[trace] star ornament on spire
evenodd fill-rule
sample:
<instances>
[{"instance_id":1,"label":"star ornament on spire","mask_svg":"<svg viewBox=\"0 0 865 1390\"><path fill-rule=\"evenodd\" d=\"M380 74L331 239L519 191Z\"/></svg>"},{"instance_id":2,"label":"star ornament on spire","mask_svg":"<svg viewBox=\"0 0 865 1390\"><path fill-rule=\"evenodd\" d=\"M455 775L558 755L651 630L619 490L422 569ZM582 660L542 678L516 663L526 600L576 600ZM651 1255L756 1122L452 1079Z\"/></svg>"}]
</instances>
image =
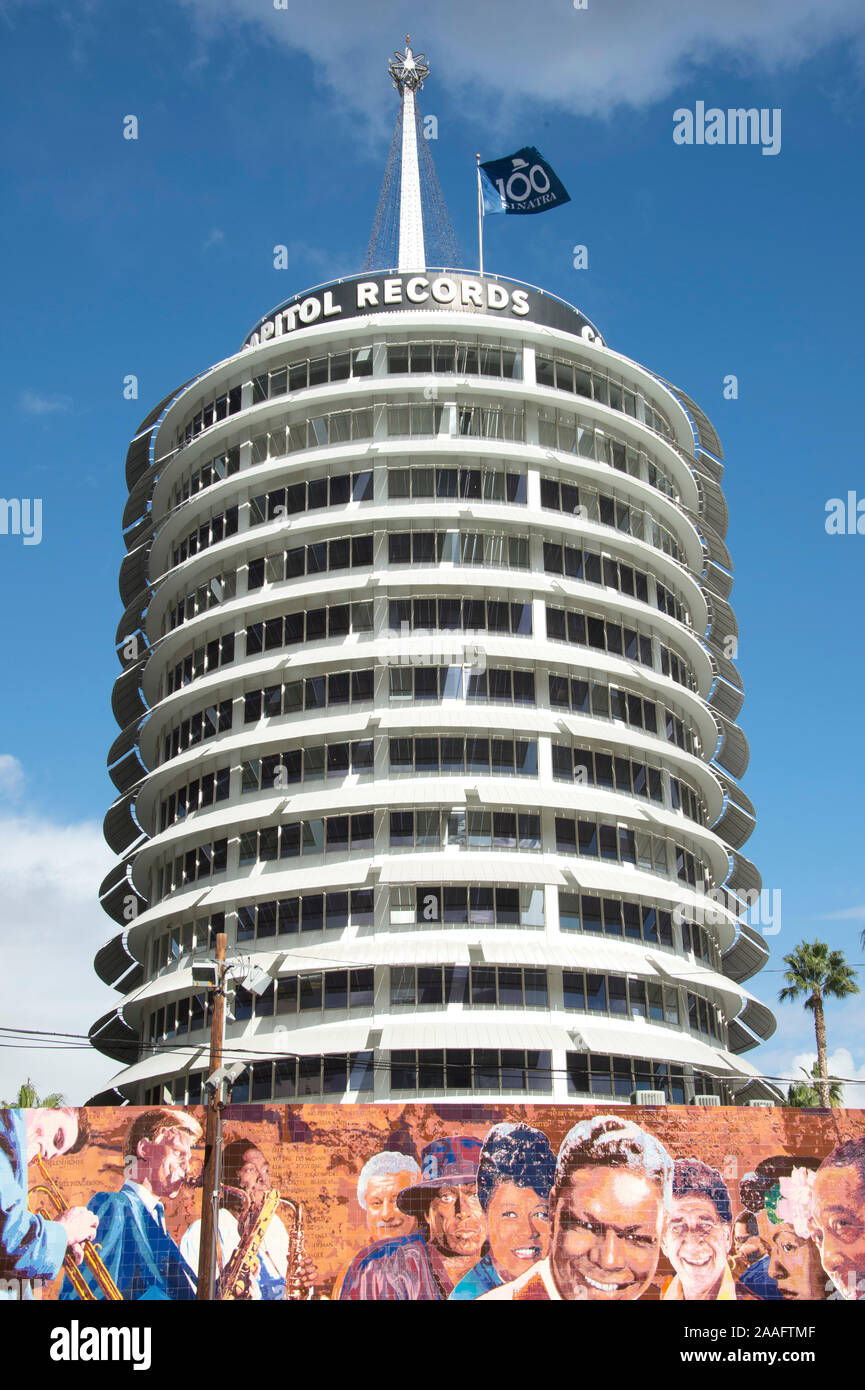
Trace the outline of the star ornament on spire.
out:
<instances>
[{"instance_id":1,"label":"star ornament on spire","mask_svg":"<svg viewBox=\"0 0 865 1390\"><path fill-rule=\"evenodd\" d=\"M394 86L402 95L406 87L413 92L422 88L424 80L428 77L430 69L425 59L425 54L413 54L410 45L410 35L406 35L406 49L404 54L394 51L394 59L388 67Z\"/></svg>"}]
</instances>

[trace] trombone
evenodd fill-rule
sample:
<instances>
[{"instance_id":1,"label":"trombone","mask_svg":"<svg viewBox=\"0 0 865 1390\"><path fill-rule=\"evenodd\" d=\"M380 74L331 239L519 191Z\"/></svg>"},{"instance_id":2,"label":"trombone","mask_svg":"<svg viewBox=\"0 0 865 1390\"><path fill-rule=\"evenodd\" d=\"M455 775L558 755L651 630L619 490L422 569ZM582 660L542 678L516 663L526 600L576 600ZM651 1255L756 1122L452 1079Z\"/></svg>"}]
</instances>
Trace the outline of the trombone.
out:
<instances>
[{"instance_id":1,"label":"trombone","mask_svg":"<svg viewBox=\"0 0 865 1390\"><path fill-rule=\"evenodd\" d=\"M40 1154L35 1160L41 1179L41 1183L29 1187L30 1197L40 1193L44 1201L33 1210L47 1220L55 1220L70 1209L70 1205L49 1173ZM88 1241L82 1244L83 1258L82 1263L90 1272L104 1299L110 1301L123 1301L123 1297L98 1252L99 1248L94 1242ZM63 1266L79 1298L83 1301L96 1301L98 1296L94 1289L89 1285L70 1250L63 1259Z\"/></svg>"}]
</instances>

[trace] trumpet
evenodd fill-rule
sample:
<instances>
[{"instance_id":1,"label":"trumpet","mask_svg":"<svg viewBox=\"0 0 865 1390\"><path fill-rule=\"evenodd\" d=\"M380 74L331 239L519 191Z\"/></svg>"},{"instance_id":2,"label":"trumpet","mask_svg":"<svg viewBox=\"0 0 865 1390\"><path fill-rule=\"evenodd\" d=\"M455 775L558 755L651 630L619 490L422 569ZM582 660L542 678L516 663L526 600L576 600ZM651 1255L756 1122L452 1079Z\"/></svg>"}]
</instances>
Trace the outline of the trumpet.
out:
<instances>
[{"instance_id":1,"label":"trumpet","mask_svg":"<svg viewBox=\"0 0 865 1390\"><path fill-rule=\"evenodd\" d=\"M47 1220L53 1220L70 1210L70 1205L49 1173L41 1155L37 1155L35 1162L39 1171L41 1182L28 1188L31 1198L38 1194L43 1198L42 1203L32 1209ZM82 1264L86 1266L105 1300L112 1301L123 1301L123 1296L115 1283L98 1252L99 1246L88 1240L82 1245L83 1257ZM70 1250L63 1259L63 1266L79 1298L83 1301L97 1301L99 1295L88 1283Z\"/></svg>"}]
</instances>

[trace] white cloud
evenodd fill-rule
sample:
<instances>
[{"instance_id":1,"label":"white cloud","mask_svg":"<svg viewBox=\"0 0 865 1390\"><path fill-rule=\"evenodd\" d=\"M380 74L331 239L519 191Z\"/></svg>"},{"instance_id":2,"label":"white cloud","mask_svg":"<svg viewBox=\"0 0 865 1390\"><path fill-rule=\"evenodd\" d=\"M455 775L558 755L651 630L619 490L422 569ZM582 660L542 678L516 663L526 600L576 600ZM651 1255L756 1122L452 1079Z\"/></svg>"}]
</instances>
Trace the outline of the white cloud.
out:
<instances>
[{"instance_id":1,"label":"white cloud","mask_svg":"<svg viewBox=\"0 0 865 1390\"><path fill-rule=\"evenodd\" d=\"M112 933L112 924L98 904L97 888L113 861L97 823L60 824L38 815L0 817L0 946L0 1019L6 1027L86 1034L91 1024L121 998L99 981L92 964L94 953ZM31 1076L39 1091L62 1091L70 1102L79 1104L104 1087L119 1067L88 1046L75 1050L21 1050L4 1046L0 1051L0 1097L8 1099L26 1077ZM13 757L2 760L21 768Z\"/></svg>"},{"instance_id":2,"label":"white cloud","mask_svg":"<svg viewBox=\"0 0 865 1390\"><path fill-rule=\"evenodd\" d=\"M850 1051L844 1047L833 1050L827 1057L828 1070L830 1077L847 1078L860 1078L855 1082L845 1084L843 1099L846 1108L865 1108L865 1063L857 1066ZM816 1051L800 1053L794 1057L787 1075L805 1080L804 1072L809 1074L817 1061L817 1055Z\"/></svg>"},{"instance_id":3,"label":"white cloud","mask_svg":"<svg viewBox=\"0 0 865 1390\"><path fill-rule=\"evenodd\" d=\"M845 41L861 60L865 49L865 13L860 0L743 0L690 0L686 6L679 0L618 0L577 10L566 0L526 7L522 0L499 0L494 8L461 0L441 0L413 35L416 51L426 51L431 64L430 97L444 85L463 91L478 111L492 94L506 99L510 115L525 100L555 105L572 112L604 117L621 104L638 108L668 96L700 68L708 68L706 96L724 105L722 65L748 74L795 66L834 42ZM266 0L179 0L204 40L245 23L313 59L318 76L339 94L340 103L378 118L392 99L385 65L392 49L401 45L405 31L405 6L397 0L381 0L372 7L353 0L333 0L326 5L292 5L278 11Z\"/></svg>"},{"instance_id":4,"label":"white cloud","mask_svg":"<svg viewBox=\"0 0 865 1390\"><path fill-rule=\"evenodd\" d=\"M222 245L225 240L225 236L224 232L221 228L215 227L209 233L203 244L202 250L206 251L215 246Z\"/></svg>"},{"instance_id":5,"label":"white cloud","mask_svg":"<svg viewBox=\"0 0 865 1390\"><path fill-rule=\"evenodd\" d=\"M71 399L61 395L46 396L29 389L22 392L19 403L19 409L26 414L38 416L57 413L64 413L71 409Z\"/></svg>"},{"instance_id":6,"label":"white cloud","mask_svg":"<svg viewBox=\"0 0 865 1390\"><path fill-rule=\"evenodd\" d=\"M24 780L24 775L21 763L14 756L6 754L0 754L0 796L14 798L21 790Z\"/></svg>"}]
</instances>

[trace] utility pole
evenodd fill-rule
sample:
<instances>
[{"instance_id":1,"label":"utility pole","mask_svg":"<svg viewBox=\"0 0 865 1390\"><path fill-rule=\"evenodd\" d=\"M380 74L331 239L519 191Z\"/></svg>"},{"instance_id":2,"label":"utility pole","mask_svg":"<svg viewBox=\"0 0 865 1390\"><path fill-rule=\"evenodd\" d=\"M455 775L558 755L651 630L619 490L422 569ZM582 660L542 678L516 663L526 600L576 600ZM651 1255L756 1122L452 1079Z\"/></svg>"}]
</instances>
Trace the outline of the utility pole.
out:
<instances>
[{"instance_id":1,"label":"utility pole","mask_svg":"<svg viewBox=\"0 0 865 1390\"><path fill-rule=\"evenodd\" d=\"M212 1301L216 1295L216 1254L218 1238L218 1215L222 1175L222 1128L223 1088L221 1078L209 1093L205 1135L205 1156L202 1180L202 1199L200 1245L197 1291L197 1301ZM218 978L213 986L209 1077L222 1068L224 1038L227 967L225 963L227 938L225 933L218 933L215 942L215 956Z\"/></svg>"}]
</instances>

